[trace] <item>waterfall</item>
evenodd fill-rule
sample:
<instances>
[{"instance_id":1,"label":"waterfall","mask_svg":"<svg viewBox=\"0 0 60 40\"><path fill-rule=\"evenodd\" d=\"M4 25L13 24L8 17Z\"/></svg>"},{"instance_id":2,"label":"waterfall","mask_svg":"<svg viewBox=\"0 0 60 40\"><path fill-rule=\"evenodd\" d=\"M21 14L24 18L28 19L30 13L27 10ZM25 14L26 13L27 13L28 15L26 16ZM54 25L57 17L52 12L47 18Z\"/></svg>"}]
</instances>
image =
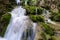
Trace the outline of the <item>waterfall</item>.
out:
<instances>
[{"instance_id":1,"label":"waterfall","mask_svg":"<svg viewBox=\"0 0 60 40\"><path fill-rule=\"evenodd\" d=\"M8 26L7 25L7 29L5 33L4 38L1 38L0 36L0 40L34 40L35 33L36 23L34 23L30 20L28 16L25 15L26 11L26 10L21 7L23 6L18 6L15 8L10 12L11 16L10 22ZM20 3L20 0L16 0L17 4Z\"/></svg>"},{"instance_id":2,"label":"waterfall","mask_svg":"<svg viewBox=\"0 0 60 40\"><path fill-rule=\"evenodd\" d=\"M5 38L8 40L21 40L24 30L28 29L28 31L31 26L31 30L33 26L33 23L28 21L30 21L30 20L28 16L25 16L26 10L24 9L20 6L18 7L16 7L11 13L12 17L11 18L10 24L8 25L7 30L4 37ZM34 30L32 30L32 31L33 31ZM29 37L29 36L28 35L28 37ZM32 36L31 35L31 37L32 37Z\"/></svg>"},{"instance_id":3,"label":"waterfall","mask_svg":"<svg viewBox=\"0 0 60 40\"><path fill-rule=\"evenodd\" d=\"M17 5L20 4L20 0L16 0Z\"/></svg>"}]
</instances>

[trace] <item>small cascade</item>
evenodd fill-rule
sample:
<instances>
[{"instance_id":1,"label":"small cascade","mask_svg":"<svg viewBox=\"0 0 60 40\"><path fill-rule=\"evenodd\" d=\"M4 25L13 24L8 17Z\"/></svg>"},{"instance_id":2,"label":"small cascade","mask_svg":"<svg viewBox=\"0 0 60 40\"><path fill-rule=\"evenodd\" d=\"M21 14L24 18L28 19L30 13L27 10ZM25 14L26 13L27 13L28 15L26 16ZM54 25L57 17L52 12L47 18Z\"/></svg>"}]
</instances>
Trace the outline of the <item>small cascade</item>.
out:
<instances>
[{"instance_id":1,"label":"small cascade","mask_svg":"<svg viewBox=\"0 0 60 40\"><path fill-rule=\"evenodd\" d=\"M36 16L38 11L37 8L36 6L36 8Z\"/></svg>"},{"instance_id":2,"label":"small cascade","mask_svg":"<svg viewBox=\"0 0 60 40\"><path fill-rule=\"evenodd\" d=\"M51 21L50 17L49 19L50 15L50 12L48 10L44 9L43 14L45 21L45 23L57 24L55 22Z\"/></svg>"},{"instance_id":3,"label":"small cascade","mask_svg":"<svg viewBox=\"0 0 60 40\"><path fill-rule=\"evenodd\" d=\"M25 0L25 5L27 5L28 0Z\"/></svg>"}]
</instances>

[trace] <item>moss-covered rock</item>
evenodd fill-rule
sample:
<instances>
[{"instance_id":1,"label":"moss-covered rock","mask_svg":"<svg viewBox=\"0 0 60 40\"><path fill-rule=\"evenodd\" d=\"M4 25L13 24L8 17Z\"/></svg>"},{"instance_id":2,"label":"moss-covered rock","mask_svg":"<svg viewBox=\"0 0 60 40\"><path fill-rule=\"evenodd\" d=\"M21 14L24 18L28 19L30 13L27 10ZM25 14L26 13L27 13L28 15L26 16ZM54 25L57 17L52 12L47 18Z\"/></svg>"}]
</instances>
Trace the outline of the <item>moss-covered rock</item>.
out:
<instances>
[{"instance_id":1,"label":"moss-covered rock","mask_svg":"<svg viewBox=\"0 0 60 40\"><path fill-rule=\"evenodd\" d=\"M52 28L48 25L44 23L42 23L44 30L44 32L52 36L53 34L54 36L54 29Z\"/></svg>"},{"instance_id":2,"label":"moss-covered rock","mask_svg":"<svg viewBox=\"0 0 60 40\"><path fill-rule=\"evenodd\" d=\"M51 12L50 16L51 14L50 19L53 20L54 20L54 17L58 14L56 13Z\"/></svg>"},{"instance_id":3,"label":"moss-covered rock","mask_svg":"<svg viewBox=\"0 0 60 40\"><path fill-rule=\"evenodd\" d=\"M60 22L60 13L53 13L52 11L50 19L57 22Z\"/></svg>"},{"instance_id":4,"label":"moss-covered rock","mask_svg":"<svg viewBox=\"0 0 60 40\"><path fill-rule=\"evenodd\" d=\"M40 16L36 15L31 15L30 17L33 22L44 22L44 18L43 17L39 15Z\"/></svg>"},{"instance_id":5,"label":"moss-covered rock","mask_svg":"<svg viewBox=\"0 0 60 40\"><path fill-rule=\"evenodd\" d=\"M1 31L0 32L0 36L4 36L4 34L6 30L7 26L9 23L11 16L11 14L7 13L3 15L2 15L1 19L0 23L1 21L1 28L0 26Z\"/></svg>"},{"instance_id":6,"label":"moss-covered rock","mask_svg":"<svg viewBox=\"0 0 60 40\"><path fill-rule=\"evenodd\" d=\"M36 9L35 8L37 7L31 6L26 6L23 8L25 8L28 14L33 14L34 16Z\"/></svg>"},{"instance_id":7,"label":"moss-covered rock","mask_svg":"<svg viewBox=\"0 0 60 40\"><path fill-rule=\"evenodd\" d=\"M40 22L44 22L44 17L40 15L37 15L37 21Z\"/></svg>"},{"instance_id":8,"label":"moss-covered rock","mask_svg":"<svg viewBox=\"0 0 60 40\"><path fill-rule=\"evenodd\" d=\"M52 37L48 40L56 40L55 36L50 36Z\"/></svg>"},{"instance_id":9,"label":"moss-covered rock","mask_svg":"<svg viewBox=\"0 0 60 40\"><path fill-rule=\"evenodd\" d=\"M60 22L60 14L57 14L54 18L55 21Z\"/></svg>"},{"instance_id":10,"label":"moss-covered rock","mask_svg":"<svg viewBox=\"0 0 60 40\"><path fill-rule=\"evenodd\" d=\"M35 6L27 6L29 5L23 7L26 9L27 13L27 14L34 15L39 14L37 15L42 14L43 10L43 8ZM37 9L37 14L36 12Z\"/></svg>"},{"instance_id":11,"label":"moss-covered rock","mask_svg":"<svg viewBox=\"0 0 60 40\"><path fill-rule=\"evenodd\" d=\"M11 14L7 13L3 15L2 16L1 21L6 21L6 19L8 23L11 17Z\"/></svg>"},{"instance_id":12,"label":"moss-covered rock","mask_svg":"<svg viewBox=\"0 0 60 40\"><path fill-rule=\"evenodd\" d=\"M36 15L31 15L30 17L33 22L37 22L37 18Z\"/></svg>"}]
</instances>

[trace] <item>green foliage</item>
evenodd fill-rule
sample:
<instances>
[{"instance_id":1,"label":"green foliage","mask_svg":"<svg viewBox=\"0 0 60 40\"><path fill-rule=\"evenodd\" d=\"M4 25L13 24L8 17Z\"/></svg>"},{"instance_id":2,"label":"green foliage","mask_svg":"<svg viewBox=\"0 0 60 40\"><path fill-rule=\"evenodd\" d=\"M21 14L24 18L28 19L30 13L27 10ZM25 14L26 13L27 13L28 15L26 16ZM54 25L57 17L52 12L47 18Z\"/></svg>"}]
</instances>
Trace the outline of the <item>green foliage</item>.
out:
<instances>
[{"instance_id":1,"label":"green foliage","mask_svg":"<svg viewBox=\"0 0 60 40\"><path fill-rule=\"evenodd\" d=\"M52 11L50 19L53 20L54 20L54 18L57 14L58 13L53 13Z\"/></svg>"},{"instance_id":2,"label":"green foliage","mask_svg":"<svg viewBox=\"0 0 60 40\"><path fill-rule=\"evenodd\" d=\"M32 6L37 4L37 0L21 0L22 4L24 5L28 5Z\"/></svg>"},{"instance_id":3,"label":"green foliage","mask_svg":"<svg viewBox=\"0 0 60 40\"><path fill-rule=\"evenodd\" d=\"M57 14L54 18L55 21L60 22L60 14Z\"/></svg>"},{"instance_id":4,"label":"green foliage","mask_svg":"<svg viewBox=\"0 0 60 40\"><path fill-rule=\"evenodd\" d=\"M24 8L26 9L27 13L28 14L32 15L39 14L37 15L42 14L43 10L41 7L31 6L26 5ZM36 7L37 9L37 14L36 11Z\"/></svg>"},{"instance_id":5,"label":"green foliage","mask_svg":"<svg viewBox=\"0 0 60 40\"><path fill-rule=\"evenodd\" d=\"M0 36L4 36L7 26L9 23L11 16L11 14L7 13L3 15L2 15L1 19L1 23L2 31L0 32Z\"/></svg>"},{"instance_id":6,"label":"green foliage","mask_svg":"<svg viewBox=\"0 0 60 40\"><path fill-rule=\"evenodd\" d=\"M46 36L47 36L47 34L43 32L42 34L43 40L48 40Z\"/></svg>"},{"instance_id":7,"label":"green foliage","mask_svg":"<svg viewBox=\"0 0 60 40\"><path fill-rule=\"evenodd\" d=\"M28 14L35 14L35 10L36 12L35 8L37 7L33 6L25 6L25 8Z\"/></svg>"},{"instance_id":8,"label":"green foliage","mask_svg":"<svg viewBox=\"0 0 60 40\"><path fill-rule=\"evenodd\" d=\"M35 15L31 15L30 17L33 22L37 22L37 16Z\"/></svg>"},{"instance_id":9,"label":"green foliage","mask_svg":"<svg viewBox=\"0 0 60 40\"><path fill-rule=\"evenodd\" d=\"M7 13L3 15L2 16L1 21L4 21L9 22L10 18L11 18L11 14Z\"/></svg>"},{"instance_id":10,"label":"green foliage","mask_svg":"<svg viewBox=\"0 0 60 40\"><path fill-rule=\"evenodd\" d=\"M44 22L44 18L41 16L34 15L30 15L31 20L34 22Z\"/></svg>"},{"instance_id":11,"label":"green foliage","mask_svg":"<svg viewBox=\"0 0 60 40\"><path fill-rule=\"evenodd\" d=\"M37 21L40 22L44 22L44 17L42 16L37 16Z\"/></svg>"},{"instance_id":12,"label":"green foliage","mask_svg":"<svg viewBox=\"0 0 60 40\"><path fill-rule=\"evenodd\" d=\"M37 4L37 0L31 0L30 3L30 5L36 5Z\"/></svg>"},{"instance_id":13,"label":"green foliage","mask_svg":"<svg viewBox=\"0 0 60 40\"><path fill-rule=\"evenodd\" d=\"M44 9L40 7L37 7L37 14L40 15L42 14Z\"/></svg>"},{"instance_id":14,"label":"green foliage","mask_svg":"<svg viewBox=\"0 0 60 40\"><path fill-rule=\"evenodd\" d=\"M54 29L52 28L48 25L44 23L42 23L42 24L44 28L44 32L50 35L54 35Z\"/></svg>"},{"instance_id":15,"label":"green foliage","mask_svg":"<svg viewBox=\"0 0 60 40\"><path fill-rule=\"evenodd\" d=\"M51 15L50 19L54 21L60 22L60 13L51 13Z\"/></svg>"},{"instance_id":16,"label":"green foliage","mask_svg":"<svg viewBox=\"0 0 60 40\"><path fill-rule=\"evenodd\" d=\"M50 36L52 37L48 40L56 40L55 36Z\"/></svg>"}]
</instances>

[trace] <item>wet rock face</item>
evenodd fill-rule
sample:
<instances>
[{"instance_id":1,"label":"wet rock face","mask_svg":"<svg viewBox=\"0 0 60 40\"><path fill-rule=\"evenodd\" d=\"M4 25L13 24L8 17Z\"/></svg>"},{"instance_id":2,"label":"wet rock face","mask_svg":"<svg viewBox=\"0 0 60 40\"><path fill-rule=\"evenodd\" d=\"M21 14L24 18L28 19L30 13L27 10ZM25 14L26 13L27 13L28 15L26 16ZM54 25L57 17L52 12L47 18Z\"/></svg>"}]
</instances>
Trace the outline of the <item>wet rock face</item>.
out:
<instances>
[{"instance_id":1,"label":"wet rock face","mask_svg":"<svg viewBox=\"0 0 60 40\"><path fill-rule=\"evenodd\" d=\"M28 28L30 29L26 29L23 33L22 38L22 40L27 40L29 38L27 37L32 37L33 29L32 28Z\"/></svg>"},{"instance_id":2,"label":"wet rock face","mask_svg":"<svg viewBox=\"0 0 60 40\"><path fill-rule=\"evenodd\" d=\"M32 37L33 33L33 25L31 24L33 24L31 20L28 18L27 17L24 21L23 25L25 26L24 31L22 35L22 36L21 40L28 40L29 37ZM26 26L27 26L27 27L26 28Z\"/></svg>"}]
</instances>

